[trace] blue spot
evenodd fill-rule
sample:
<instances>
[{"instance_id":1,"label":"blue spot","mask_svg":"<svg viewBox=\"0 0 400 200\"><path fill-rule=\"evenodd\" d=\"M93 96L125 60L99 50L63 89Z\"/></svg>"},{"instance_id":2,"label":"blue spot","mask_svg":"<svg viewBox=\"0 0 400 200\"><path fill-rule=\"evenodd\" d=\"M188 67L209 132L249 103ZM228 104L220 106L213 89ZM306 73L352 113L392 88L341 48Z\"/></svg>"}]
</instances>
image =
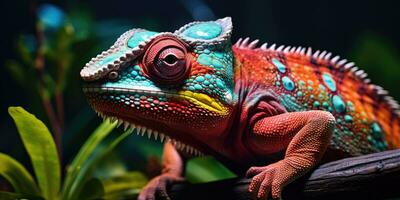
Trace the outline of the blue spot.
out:
<instances>
[{"instance_id":1,"label":"blue spot","mask_svg":"<svg viewBox=\"0 0 400 200\"><path fill-rule=\"evenodd\" d=\"M210 82L206 80L207 81L205 81L202 83L207 86L211 83Z\"/></svg>"},{"instance_id":2,"label":"blue spot","mask_svg":"<svg viewBox=\"0 0 400 200\"><path fill-rule=\"evenodd\" d=\"M295 86L294 83L289 77L285 76L282 78L283 84L286 90L291 91L293 90Z\"/></svg>"},{"instance_id":3,"label":"blue spot","mask_svg":"<svg viewBox=\"0 0 400 200\"><path fill-rule=\"evenodd\" d=\"M224 83L223 85L222 79L221 81L218 77L216 80L216 83L217 87L222 88L224 88Z\"/></svg>"},{"instance_id":4,"label":"blue spot","mask_svg":"<svg viewBox=\"0 0 400 200\"><path fill-rule=\"evenodd\" d=\"M323 75L323 80L326 86L332 91L336 91L336 84L331 75L330 74L325 72Z\"/></svg>"},{"instance_id":5,"label":"blue spot","mask_svg":"<svg viewBox=\"0 0 400 200\"><path fill-rule=\"evenodd\" d=\"M206 79L202 76L198 76L198 78L197 76L195 80L198 82L202 82Z\"/></svg>"},{"instance_id":6,"label":"blue spot","mask_svg":"<svg viewBox=\"0 0 400 200\"><path fill-rule=\"evenodd\" d=\"M157 34L157 32L147 31L144 31L136 33L128 40L127 45L128 47L132 48L137 47L140 42L144 41L150 37L156 34Z\"/></svg>"},{"instance_id":7,"label":"blue spot","mask_svg":"<svg viewBox=\"0 0 400 200\"><path fill-rule=\"evenodd\" d=\"M132 76L137 76L138 74L138 72L133 70L131 73Z\"/></svg>"},{"instance_id":8,"label":"blue spot","mask_svg":"<svg viewBox=\"0 0 400 200\"><path fill-rule=\"evenodd\" d=\"M218 69L223 67L223 65L219 60L215 59L212 61L212 65L216 68Z\"/></svg>"},{"instance_id":9,"label":"blue spot","mask_svg":"<svg viewBox=\"0 0 400 200\"><path fill-rule=\"evenodd\" d=\"M212 75L208 74L203 75L206 77L204 78L210 79L212 77L210 76Z\"/></svg>"},{"instance_id":10,"label":"blue spot","mask_svg":"<svg viewBox=\"0 0 400 200\"><path fill-rule=\"evenodd\" d=\"M200 90L202 89L202 86L198 84L195 84L194 87L195 89Z\"/></svg>"},{"instance_id":11,"label":"blue spot","mask_svg":"<svg viewBox=\"0 0 400 200\"><path fill-rule=\"evenodd\" d=\"M298 97L302 97L303 95L304 94L300 91L298 91L297 94Z\"/></svg>"},{"instance_id":12,"label":"blue spot","mask_svg":"<svg viewBox=\"0 0 400 200\"><path fill-rule=\"evenodd\" d=\"M210 64L211 66L212 61L210 56L206 54L200 54L197 59L197 62L203 65L209 66Z\"/></svg>"},{"instance_id":13,"label":"blue spot","mask_svg":"<svg viewBox=\"0 0 400 200\"><path fill-rule=\"evenodd\" d=\"M353 120L352 116L348 115L345 115L344 118L347 123L351 123Z\"/></svg>"},{"instance_id":14,"label":"blue spot","mask_svg":"<svg viewBox=\"0 0 400 200\"><path fill-rule=\"evenodd\" d=\"M217 57L222 59L224 57L225 53L219 52L214 52L214 55Z\"/></svg>"},{"instance_id":15,"label":"blue spot","mask_svg":"<svg viewBox=\"0 0 400 200\"><path fill-rule=\"evenodd\" d=\"M38 19L47 27L51 29L56 29L60 27L64 24L65 20L65 16L63 12L59 7L49 4L42 4L38 9Z\"/></svg>"},{"instance_id":16,"label":"blue spot","mask_svg":"<svg viewBox=\"0 0 400 200\"><path fill-rule=\"evenodd\" d=\"M381 138L382 136L382 130L379 124L375 122L371 124L371 128L372 136L375 138Z\"/></svg>"},{"instance_id":17,"label":"blue spot","mask_svg":"<svg viewBox=\"0 0 400 200\"><path fill-rule=\"evenodd\" d=\"M222 30L221 26L219 24L212 22L204 22L206 23L202 23L194 25L190 27L182 33L184 35L191 38L209 40L217 37L221 34Z\"/></svg>"},{"instance_id":18,"label":"blue spot","mask_svg":"<svg viewBox=\"0 0 400 200\"><path fill-rule=\"evenodd\" d=\"M118 58L123 54L121 53L114 53L116 54L112 54L101 60L99 62L100 65L104 65L112 62Z\"/></svg>"},{"instance_id":19,"label":"blue spot","mask_svg":"<svg viewBox=\"0 0 400 200\"><path fill-rule=\"evenodd\" d=\"M275 66L281 73L285 73L286 69L286 66L277 59L276 58L272 58L272 61Z\"/></svg>"},{"instance_id":20,"label":"blue spot","mask_svg":"<svg viewBox=\"0 0 400 200\"><path fill-rule=\"evenodd\" d=\"M344 102L340 96L336 95L334 95L332 99L333 105L335 109L338 113L341 113L346 111L346 106Z\"/></svg>"},{"instance_id":21,"label":"blue spot","mask_svg":"<svg viewBox=\"0 0 400 200\"><path fill-rule=\"evenodd\" d=\"M319 101L315 101L313 104L314 107L319 107L320 106L320 102Z\"/></svg>"},{"instance_id":22,"label":"blue spot","mask_svg":"<svg viewBox=\"0 0 400 200\"><path fill-rule=\"evenodd\" d=\"M348 107L351 112L354 112L355 111L353 103L350 101L348 101L347 104Z\"/></svg>"}]
</instances>

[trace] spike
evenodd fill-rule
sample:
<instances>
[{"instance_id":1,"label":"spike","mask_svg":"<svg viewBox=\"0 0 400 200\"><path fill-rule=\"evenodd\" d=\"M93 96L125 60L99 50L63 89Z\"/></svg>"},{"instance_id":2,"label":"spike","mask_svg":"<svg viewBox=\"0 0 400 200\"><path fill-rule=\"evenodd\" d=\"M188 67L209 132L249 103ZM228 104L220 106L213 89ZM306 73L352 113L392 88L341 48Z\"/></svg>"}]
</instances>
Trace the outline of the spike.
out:
<instances>
[{"instance_id":1,"label":"spike","mask_svg":"<svg viewBox=\"0 0 400 200\"><path fill-rule=\"evenodd\" d=\"M236 42L234 46L239 47L240 47L242 40L242 38L239 38L237 42Z\"/></svg>"},{"instance_id":2,"label":"spike","mask_svg":"<svg viewBox=\"0 0 400 200\"><path fill-rule=\"evenodd\" d=\"M129 134L133 132L134 130L134 128L130 127L128 130Z\"/></svg>"},{"instance_id":3,"label":"spike","mask_svg":"<svg viewBox=\"0 0 400 200\"><path fill-rule=\"evenodd\" d=\"M138 136L141 132L142 130L142 127L141 126L137 126L136 128L137 130L136 134L137 133Z\"/></svg>"},{"instance_id":4,"label":"spike","mask_svg":"<svg viewBox=\"0 0 400 200\"><path fill-rule=\"evenodd\" d=\"M253 49L255 48L259 41L257 38L256 40L252 41L248 46L248 48Z\"/></svg>"},{"instance_id":5,"label":"spike","mask_svg":"<svg viewBox=\"0 0 400 200\"><path fill-rule=\"evenodd\" d=\"M158 131L154 130L153 133L155 140L159 139L158 138L158 134L159 135Z\"/></svg>"},{"instance_id":6,"label":"spike","mask_svg":"<svg viewBox=\"0 0 400 200\"><path fill-rule=\"evenodd\" d=\"M147 129L147 133L148 139L150 139L152 135L152 129L148 128L150 129Z\"/></svg>"},{"instance_id":7,"label":"spike","mask_svg":"<svg viewBox=\"0 0 400 200\"><path fill-rule=\"evenodd\" d=\"M307 49L306 55L309 57L313 56L312 55L312 48L310 47L308 48Z\"/></svg>"},{"instance_id":8,"label":"spike","mask_svg":"<svg viewBox=\"0 0 400 200\"><path fill-rule=\"evenodd\" d=\"M288 47L284 48L283 52L285 53L289 53L289 52L291 48L290 46L286 46Z\"/></svg>"},{"instance_id":9,"label":"spike","mask_svg":"<svg viewBox=\"0 0 400 200\"><path fill-rule=\"evenodd\" d=\"M160 138L161 144L164 140L165 136L163 133L160 133Z\"/></svg>"},{"instance_id":10,"label":"spike","mask_svg":"<svg viewBox=\"0 0 400 200\"><path fill-rule=\"evenodd\" d=\"M129 126L129 122L125 121L124 124L124 131L126 131L127 130Z\"/></svg>"},{"instance_id":11,"label":"spike","mask_svg":"<svg viewBox=\"0 0 400 200\"><path fill-rule=\"evenodd\" d=\"M321 53L318 58L321 59L323 59L327 52L325 51L321 52Z\"/></svg>"},{"instance_id":12,"label":"spike","mask_svg":"<svg viewBox=\"0 0 400 200\"><path fill-rule=\"evenodd\" d=\"M277 51L282 51L285 46L283 45L279 46L276 50Z\"/></svg>"},{"instance_id":13,"label":"spike","mask_svg":"<svg viewBox=\"0 0 400 200\"><path fill-rule=\"evenodd\" d=\"M118 119L117 128L120 127L123 122L123 120L119 120Z\"/></svg>"},{"instance_id":14,"label":"spike","mask_svg":"<svg viewBox=\"0 0 400 200\"><path fill-rule=\"evenodd\" d=\"M312 56L314 59L318 59L318 57L320 53L320 52L318 49L317 52L316 50Z\"/></svg>"},{"instance_id":15,"label":"spike","mask_svg":"<svg viewBox=\"0 0 400 200\"><path fill-rule=\"evenodd\" d=\"M340 58L340 56L335 56L335 57L331 59L331 62L334 64L338 63L337 62Z\"/></svg>"},{"instance_id":16,"label":"spike","mask_svg":"<svg viewBox=\"0 0 400 200\"><path fill-rule=\"evenodd\" d=\"M299 54L300 52L301 54L302 47L300 46L298 46L295 51L295 52Z\"/></svg>"},{"instance_id":17,"label":"spike","mask_svg":"<svg viewBox=\"0 0 400 200\"><path fill-rule=\"evenodd\" d=\"M353 73L355 73L358 69L358 67L354 67L356 66L353 67L349 70Z\"/></svg>"},{"instance_id":18,"label":"spike","mask_svg":"<svg viewBox=\"0 0 400 200\"><path fill-rule=\"evenodd\" d=\"M145 128L147 127L142 127L141 132L141 134L140 132L141 136L145 136L143 135L145 134L147 129Z\"/></svg>"},{"instance_id":19,"label":"spike","mask_svg":"<svg viewBox=\"0 0 400 200\"><path fill-rule=\"evenodd\" d=\"M250 38L248 37L246 37L243 41L241 45L240 44L240 48L247 48L248 42Z\"/></svg>"},{"instance_id":20,"label":"spike","mask_svg":"<svg viewBox=\"0 0 400 200\"><path fill-rule=\"evenodd\" d=\"M356 77L357 76L360 76L365 73L364 72L363 70L359 70L355 72Z\"/></svg>"},{"instance_id":21,"label":"spike","mask_svg":"<svg viewBox=\"0 0 400 200\"><path fill-rule=\"evenodd\" d=\"M329 53L326 54L324 58L325 60L329 60L332 55L333 54L329 52Z\"/></svg>"},{"instance_id":22,"label":"spike","mask_svg":"<svg viewBox=\"0 0 400 200\"><path fill-rule=\"evenodd\" d=\"M341 66L346 63L347 63L347 60L345 59L340 60L337 64L337 65Z\"/></svg>"},{"instance_id":23,"label":"spike","mask_svg":"<svg viewBox=\"0 0 400 200\"><path fill-rule=\"evenodd\" d=\"M272 44L269 48L270 50L275 51L276 44Z\"/></svg>"},{"instance_id":24,"label":"spike","mask_svg":"<svg viewBox=\"0 0 400 200\"><path fill-rule=\"evenodd\" d=\"M352 68L355 64L354 62L350 62L344 65L344 69L348 70L348 69Z\"/></svg>"},{"instance_id":25,"label":"spike","mask_svg":"<svg viewBox=\"0 0 400 200\"><path fill-rule=\"evenodd\" d=\"M267 50L267 46L268 44L267 43L263 43L260 48L260 49L265 50Z\"/></svg>"}]
</instances>

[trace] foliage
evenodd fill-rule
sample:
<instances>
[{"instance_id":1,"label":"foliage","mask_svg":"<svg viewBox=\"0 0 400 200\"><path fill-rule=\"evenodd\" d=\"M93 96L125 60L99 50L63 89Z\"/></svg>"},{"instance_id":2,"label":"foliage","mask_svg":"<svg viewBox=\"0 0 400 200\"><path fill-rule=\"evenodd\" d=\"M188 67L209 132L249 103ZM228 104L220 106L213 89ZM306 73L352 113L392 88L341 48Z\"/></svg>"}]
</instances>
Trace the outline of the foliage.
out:
<instances>
[{"instance_id":1,"label":"foliage","mask_svg":"<svg viewBox=\"0 0 400 200\"><path fill-rule=\"evenodd\" d=\"M86 141L73 161L67 171L62 190L60 192L61 180L59 159L54 141L48 129L41 121L21 107L9 107L9 113L14 120L27 152L31 159L32 165L35 173L36 181L32 178L33 176L17 161L5 154L0 153L0 160L2 164L0 167L0 175L6 178L12 185L16 193L0 192L1 199L11 199L28 197L50 199L82 199L105 198L108 196L123 196L130 192L132 194L137 194L139 188L143 187L147 180L144 175L139 172L131 172L118 176L100 180L92 176L94 170L102 159L108 155L123 139L127 137L130 133L126 132L120 135L114 140L105 140L106 137L110 135L116 124L108 121L103 122L92 134ZM111 184L117 181L119 184Z\"/></svg>"}]
</instances>

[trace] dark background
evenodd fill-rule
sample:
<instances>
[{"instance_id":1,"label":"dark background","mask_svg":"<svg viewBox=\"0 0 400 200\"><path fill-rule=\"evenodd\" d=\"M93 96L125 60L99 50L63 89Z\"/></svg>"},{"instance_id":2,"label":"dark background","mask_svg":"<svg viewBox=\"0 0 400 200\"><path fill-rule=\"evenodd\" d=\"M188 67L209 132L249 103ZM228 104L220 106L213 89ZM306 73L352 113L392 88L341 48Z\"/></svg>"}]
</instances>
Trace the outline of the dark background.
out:
<instances>
[{"instance_id":1,"label":"dark background","mask_svg":"<svg viewBox=\"0 0 400 200\"><path fill-rule=\"evenodd\" d=\"M20 35L34 35L36 22L35 7L48 3L55 5L62 9L66 14L83 12L92 25L86 31L85 26L75 27L79 31L86 33L85 43L74 46L72 54L79 59L75 59L70 69L64 97L66 114L64 137L65 160L68 161L93 128L99 124L100 120L96 117L87 104L80 90L79 69L92 57L112 44L119 35L130 28L139 27L157 31L173 31L181 26L194 20L212 20L228 16L232 16L234 27L233 42L240 37L250 37L264 42L281 44L293 46L310 46L314 49L328 50L343 57L355 62L368 73L373 82L387 88L396 99L400 99L399 87L400 83L400 17L399 4L391 1L347 1L343 0L329 1L312 0L306 1L274 1L270 0L260 1L251 0L237 1L198 0L192 1L181 0L175 1L160 0L122 1L122 0L102 1L92 0L88 1L41 1L37 2L25 1L2 1L0 16L1 22L0 41L0 151L17 157L17 159L26 161L26 157L14 125L7 112L7 106L19 105L34 113L47 124L47 120L37 96L27 93L22 85L17 84L4 65L8 59L20 60L15 46ZM130 145L125 145L124 156L134 151L141 151ZM33 83L27 87L38 87ZM81 121L83 125L75 125ZM50 71L52 66L46 66ZM162 145L157 144L157 149Z\"/></svg>"}]
</instances>

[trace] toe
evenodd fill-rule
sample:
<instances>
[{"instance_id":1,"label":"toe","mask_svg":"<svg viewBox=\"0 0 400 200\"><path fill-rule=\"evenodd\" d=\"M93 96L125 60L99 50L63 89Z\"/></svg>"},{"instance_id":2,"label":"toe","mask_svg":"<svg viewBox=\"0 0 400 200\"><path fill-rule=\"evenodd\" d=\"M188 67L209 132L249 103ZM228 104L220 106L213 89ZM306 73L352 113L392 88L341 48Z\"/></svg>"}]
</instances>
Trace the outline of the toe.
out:
<instances>
[{"instance_id":1,"label":"toe","mask_svg":"<svg viewBox=\"0 0 400 200\"><path fill-rule=\"evenodd\" d=\"M271 190L272 179L268 178L267 179L267 175L262 182L259 188L257 197L260 199L266 199L268 196Z\"/></svg>"},{"instance_id":2,"label":"toe","mask_svg":"<svg viewBox=\"0 0 400 200\"><path fill-rule=\"evenodd\" d=\"M264 173L261 173L253 177L251 182L249 186L249 192L254 193L256 194L263 180L265 175Z\"/></svg>"}]
</instances>

